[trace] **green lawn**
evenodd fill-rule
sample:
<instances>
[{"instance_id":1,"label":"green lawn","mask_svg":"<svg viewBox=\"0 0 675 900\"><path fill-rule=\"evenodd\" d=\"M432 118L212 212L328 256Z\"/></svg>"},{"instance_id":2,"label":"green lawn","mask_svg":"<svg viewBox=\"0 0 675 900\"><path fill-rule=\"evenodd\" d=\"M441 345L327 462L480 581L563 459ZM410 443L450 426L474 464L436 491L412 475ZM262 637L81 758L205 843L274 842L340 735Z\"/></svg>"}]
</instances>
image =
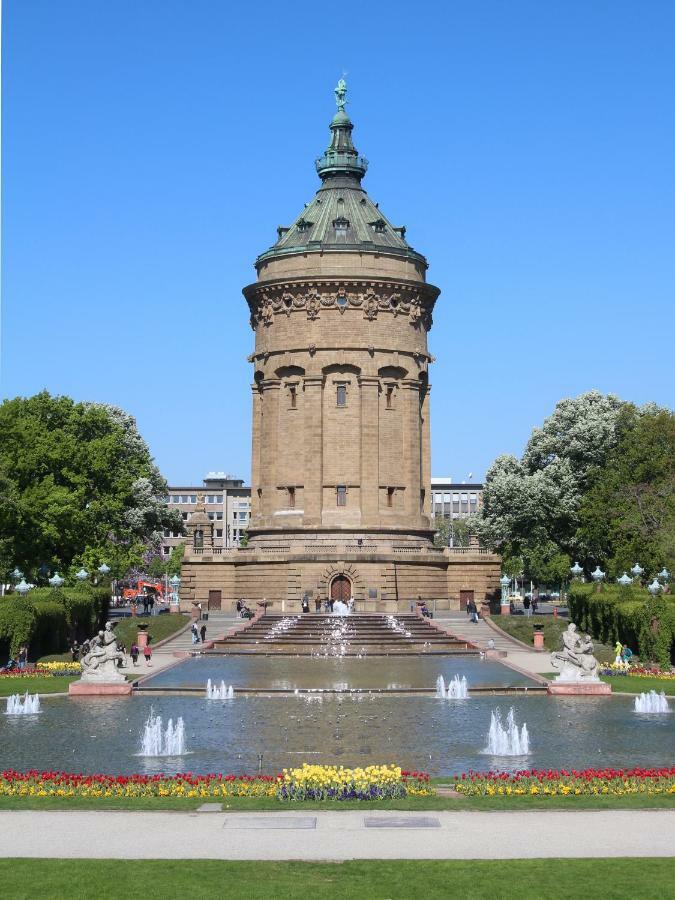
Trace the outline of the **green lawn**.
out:
<instances>
[{"instance_id":1,"label":"green lawn","mask_svg":"<svg viewBox=\"0 0 675 900\"><path fill-rule=\"evenodd\" d=\"M561 634L567 627L569 620L550 616L535 615L530 617L520 616L499 616L494 618L494 623L505 632L529 646L533 646L533 625L543 625L545 648L551 651L558 650L561 645ZM594 641L594 653L600 662L611 662L616 658L612 647Z\"/></svg>"},{"instance_id":2,"label":"green lawn","mask_svg":"<svg viewBox=\"0 0 675 900\"><path fill-rule=\"evenodd\" d=\"M662 690L666 695L675 696L675 679L660 679L656 677L639 677L627 675L625 676L601 676L601 679L611 685L613 691L619 693L645 693L655 689L659 694Z\"/></svg>"},{"instance_id":3,"label":"green lawn","mask_svg":"<svg viewBox=\"0 0 675 900\"><path fill-rule=\"evenodd\" d=\"M385 801L364 801L322 802L314 801L282 802L272 798L248 798L238 797L222 798L223 809L246 812L256 811L359 810L367 811L378 810L419 811L448 810L458 811L465 810L521 810L560 809L571 810L594 809L675 809L675 795L582 796L550 797L528 795L520 797L509 796L495 797L461 797L457 798L434 796ZM0 796L0 810L19 809L61 810L90 809L153 811L192 811L205 802L217 802L214 797L196 798L164 798L154 797L146 799L30 797L23 798Z\"/></svg>"},{"instance_id":4,"label":"green lawn","mask_svg":"<svg viewBox=\"0 0 675 900\"><path fill-rule=\"evenodd\" d=\"M368 900L415 898L492 898L498 900L566 900L581 897L601 897L605 900L625 900L625 896L654 900L672 895L675 867L674 859L605 858L587 859L400 861L365 860L330 863L195 860L15 859L0 860L0 878L5 896L17 900L32 900L36 895L52 898L113 898L142 896L145 900L191 897L208 898L311 898L362 898Z\"/></svg>"},{"instance_id":5,"label":"green lawn","mask_svg":"<svg viewBox=\"0 0 675 900\"><path fill-rule=\"evenodd\" d=\"M164 614L160 616L146 617L142 616L120 619L115 629L116 636L126 647L128 651L133 641L137 639L139 625L144 624L148 625L148 633L151 637L151 644L153 645L170 636L182 628L190 621L191 617L183 614Z\"/></svg>"},{"instance_id":6,"label":"green lawn","mask_svg":"<svg viewBox=\"0 0 675 900\"><path fill-rule=\"evenodd\" d=\"M18 678L0 676L0 697L5 697L16 693L23 694L27 691L32 694L36 693L41 694L67 692L69 684L79 678L79 676L32 677Z\"/></svg>"}]
</instances>

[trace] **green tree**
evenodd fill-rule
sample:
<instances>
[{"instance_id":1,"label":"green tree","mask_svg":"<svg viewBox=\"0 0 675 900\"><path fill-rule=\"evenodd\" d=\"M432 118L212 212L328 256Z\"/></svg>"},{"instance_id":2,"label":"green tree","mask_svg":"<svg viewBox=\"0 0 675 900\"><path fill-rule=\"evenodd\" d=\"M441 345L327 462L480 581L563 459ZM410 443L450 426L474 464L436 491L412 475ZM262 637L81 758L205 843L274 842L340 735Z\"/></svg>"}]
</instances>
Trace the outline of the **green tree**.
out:
<instances>
[{"instance_id":1,"label":"green tree","mask_svg":"<svg viewBox=\"0 0 675 900\"><path fill-rule=\"evenodd\" d=\"M433 526L435 530L434 539L434 546L441 548L448 546L450 533L450 520L441 515L435 515L433 522Z\"/></svg>"},{"instance_id":2,"label":"green tree","mask_svg":"<svg viewBox=\"0 0 675 900\"><path fill-rule=\"evenodd\" d=\"M641 415L633 408L626 408L622 417L619 441L605 466L598 471L596 481L584 498L580 508L579 540L590 558L605 560L609 573L616 576L629 569L638 560L648 573L654 574L664 565L671 569L675 568L675 416L672 412L656 409Z\"/></svg>"},{"instance_id":3,"label":"green tree","mask_svg":"<svg viewBox=\"0 0 675 900\"><path fill-rule=\"evenodd\" d=\"M0 405L0 497L0 560L6 570L16 564L34 581L41 569L69 571L87 559L89 565L115 557L126 561L149 542L156 542L165 528L182 531L180 516L163 504L167 487L131 417L115 407L75 402L70 398L43 392L32 397L7 400Z\"/></svg>"}]
</instances>

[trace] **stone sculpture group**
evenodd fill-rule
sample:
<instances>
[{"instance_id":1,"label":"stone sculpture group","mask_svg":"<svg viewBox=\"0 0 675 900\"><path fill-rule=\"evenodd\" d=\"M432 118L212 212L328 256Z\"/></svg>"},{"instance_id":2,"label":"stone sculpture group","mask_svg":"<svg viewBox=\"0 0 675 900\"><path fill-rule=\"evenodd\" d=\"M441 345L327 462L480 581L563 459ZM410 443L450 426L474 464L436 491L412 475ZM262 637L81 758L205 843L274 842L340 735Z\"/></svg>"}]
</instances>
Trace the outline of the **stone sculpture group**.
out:
<instances>
[{"instance_id":1,"label":"stone sculpture group","mask_svg":"<svg viewBox=\"0 0 675 900\"><path fill-rule=\"evenodd\" d=\"M562 649L551 654L551 664L559 673L556 682L599 681L598 672L598 662L593 653L593 644L590 637L577 633L576 624L570 623L562 635Z\"/></svg>"}]
</instances>

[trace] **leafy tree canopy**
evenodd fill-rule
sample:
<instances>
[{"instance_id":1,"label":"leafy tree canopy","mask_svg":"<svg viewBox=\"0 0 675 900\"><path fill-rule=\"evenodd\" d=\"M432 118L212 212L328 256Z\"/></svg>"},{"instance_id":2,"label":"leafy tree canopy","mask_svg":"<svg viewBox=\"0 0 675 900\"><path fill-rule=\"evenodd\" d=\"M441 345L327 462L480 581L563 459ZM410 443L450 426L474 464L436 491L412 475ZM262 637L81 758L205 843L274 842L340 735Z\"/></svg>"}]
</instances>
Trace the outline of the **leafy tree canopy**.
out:
<instances>
[{"instance_id":1,"label":"leafy tree canopy","mask_svg":"<svg viewBox=\"0 0 675 900\"><path fill-rule=\"evenodd\" d=\"M6 570L16 565L35 580L39 571L58 569L65 572L86 562L88 569L105 561L113 568L113 575L121 575L149 542L156 544L164 528L182 531L181 517L162 503L167 487L131 417L116 407L91 403L77 403L66 396L52 396L45 391L32 397L7 400L0 405L0 565Z\"/></svg>"},{"instance_id":2,"label":"leafy tree canopy","mask_svg":"<svg viewBox=\"0 0 675 900\"><path fill-rule=\"evenodd\" d=\"M558 582L567 575L572 557L589 566L599 563L615 567L632 557L628 568L638 559L653 572L673 556L673 474L672 413L650 404L639 409L612 396L593 391L560 402L541 428L534 429L521 459L507 455L498 457L487 473L482 507L476 517L475 528L482 542L511 558L521 557L526 576L542 583Z\"/></svg>"}]
</instances>

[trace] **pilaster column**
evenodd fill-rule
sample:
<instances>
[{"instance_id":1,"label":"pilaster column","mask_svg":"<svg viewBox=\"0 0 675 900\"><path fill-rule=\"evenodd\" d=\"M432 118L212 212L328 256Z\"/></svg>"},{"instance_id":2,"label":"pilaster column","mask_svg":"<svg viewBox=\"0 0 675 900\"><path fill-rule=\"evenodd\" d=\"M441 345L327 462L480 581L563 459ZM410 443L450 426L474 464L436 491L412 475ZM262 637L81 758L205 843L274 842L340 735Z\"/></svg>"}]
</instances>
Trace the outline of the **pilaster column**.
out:
<instances>
[{"instance_id":1,"label":"pilaster column","mask_svg":"<svg viewBox=\"0 0 675 900\"><path fill-rule=\"evenodd\" d=\"M431 520L431 460L430 437L430 394L431 386L427 384L426 387L421 388L424 392L421 411L422 423L421 421L422 432L421 436L422 454L421 466L422 478L421 487L425 492L425 500L422 514L426 516Z\"/></svg>"},{"instance_id":2,"label":"pilaster column","mask_svg":"<svg viewBox=\"0 0 675 900\"><path fill-rule=\"evenodd\" d=\"M260 461L260 481L263 491L261 507L261 514L268 519L271 525L271 519L277 507L277 497L276 480L278 445L280 380L270 380L262 381L262 405Z\"/></svg>"},{"instance_id":3,"label":"pilaster column","mask_svg":"<svg viewBox=\"0 0 675 900\"><path fill-rule=\"evenodd\" d=\"M261 426L262 404L261 389L254 382L251 386L252 392L252 453L251 476L251 520L257 519L261 512L260 505L258 501L258 490L261 486L260 465L261 441Z\"/></svg>"},{"instance_id":4,"label":"pilaster column","mask_svg":"<svg viewBox=\"0 0 675 900\"><path fill-rule=\"evenodd\" d=\"M379 519L379 378L372 376L360 376L358 380L360 391L360 476L361 524L366 527L378 525Z\"/></svg>"},{"instance_id":5,"label":"pilaster column","mask_svg":"<svg viewBox=\"0 0 675 900\"><path fill-rule=\"evenodd\" d=\"M410 379L401 381L401 390L403 403L404 453L403 466L406 488L406 501L405 505L406 515L411 518L413 526L419 524L420 514L421 460L421 433L419 381Z\"/></svg>"},{"instance_id":6,"label":"pilaster column","mask_svg":"<svg viewBox=\"0 0 675 900\"><path fill-rule=\"evenodd\" d=\"M323 482L323 423L322 419L323 397L323 376L306 376L303 381L304 391L304 429L305 437L303 521L304 526L321 526Z\"/></svg>"}]
</instances>

